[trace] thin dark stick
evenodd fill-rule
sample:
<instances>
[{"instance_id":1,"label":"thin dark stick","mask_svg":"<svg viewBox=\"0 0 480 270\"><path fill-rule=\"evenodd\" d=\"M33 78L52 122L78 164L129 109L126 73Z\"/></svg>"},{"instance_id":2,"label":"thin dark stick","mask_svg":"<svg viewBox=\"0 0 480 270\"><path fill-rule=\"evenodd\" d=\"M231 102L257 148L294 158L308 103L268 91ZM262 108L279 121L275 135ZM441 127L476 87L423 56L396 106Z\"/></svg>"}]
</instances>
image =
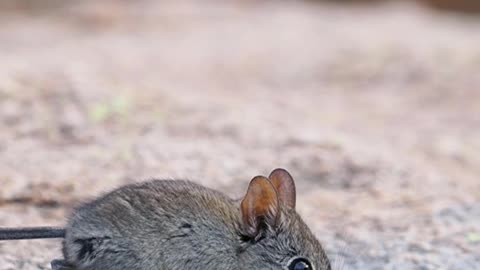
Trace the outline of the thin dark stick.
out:
<instances>
[{"instance_id":1,"label":"thin dark stick","mask_svg":"<svg viewBox=\"0 0 480 270\"><path fill-rule=\"evenodd\" d=\"M15 228L0 228L0 241L5 240L15 240L30 239L53 238L64 238L65 234L65 230L63 228L55 227L37 227Z\"/></svg>"}]
</instances>

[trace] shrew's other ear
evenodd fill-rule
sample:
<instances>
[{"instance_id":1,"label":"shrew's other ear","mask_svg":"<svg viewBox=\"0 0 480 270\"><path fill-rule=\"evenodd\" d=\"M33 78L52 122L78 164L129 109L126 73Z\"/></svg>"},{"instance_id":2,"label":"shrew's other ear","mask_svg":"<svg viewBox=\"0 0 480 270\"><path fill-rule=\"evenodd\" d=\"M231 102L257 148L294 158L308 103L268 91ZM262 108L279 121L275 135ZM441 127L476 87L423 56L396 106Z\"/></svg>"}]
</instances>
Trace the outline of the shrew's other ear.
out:
<instances>
[{"instance_id":1,"label":"shrew's other ear","mask_svg":"<svg viewBox=\"0 0 480 270\"><path fill-rule=\"evenodd\" d=\"M280 212L279 206L279 202L276 190L267 177L257 176L251 180L246 194L241 203L242 220L245 232L249 237L256 238L261 235L262 230L275 227L278 221Z\"/></svg>"},{"instance_id":2,"label":"shrew's other ear","mask_svg":"<svg viewBox=\"0 0 480 270\"><path fill-rule=\"evenodd\" d=\"M276 190L280 201L289 208L294 209L296 204L296 190L293 178L286 170L281 168L277 168L270 173L269 179Z\"/></svg>"}]
</instances>

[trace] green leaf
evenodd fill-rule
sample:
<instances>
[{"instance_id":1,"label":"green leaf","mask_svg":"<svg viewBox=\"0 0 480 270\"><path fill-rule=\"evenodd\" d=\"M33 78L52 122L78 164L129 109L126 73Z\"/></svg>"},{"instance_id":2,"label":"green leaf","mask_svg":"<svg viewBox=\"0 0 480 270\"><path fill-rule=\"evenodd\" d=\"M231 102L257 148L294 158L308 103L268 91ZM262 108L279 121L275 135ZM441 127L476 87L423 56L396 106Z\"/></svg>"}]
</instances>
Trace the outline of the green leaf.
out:
<instances>
[{"instance_id":1,"label":"green leaf","mask_svg":"<svg viewBox=\"0 0 480 270\"><path fill-rule=\"evenodd\" d=\"M469 232L471 233L467 233L466 237L468 242L471 243L480 243L480 233L478 232Z\"/></svg>"},{"instance_id":2,"label":"green leaf","mask_svg":"<svg viewBox=\"0 0 480 270\"><path fill-rule=\"evenodd\" d=\"M100 122L104 121L111 116L112 112L108 105L104 104L98 104L92 109L90 115L94 122Z\"/></svg>"}]
</instances>

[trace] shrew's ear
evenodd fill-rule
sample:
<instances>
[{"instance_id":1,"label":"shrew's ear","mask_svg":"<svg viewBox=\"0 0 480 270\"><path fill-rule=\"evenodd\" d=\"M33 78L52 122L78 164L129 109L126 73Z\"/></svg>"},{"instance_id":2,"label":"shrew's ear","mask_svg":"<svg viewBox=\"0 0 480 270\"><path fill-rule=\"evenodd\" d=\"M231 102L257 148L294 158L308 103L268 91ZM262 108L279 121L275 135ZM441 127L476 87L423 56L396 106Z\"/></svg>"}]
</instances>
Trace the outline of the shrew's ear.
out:
<instances>
[{"instance_id":1,"label":"shrew's ear","mask_svg":"<svg viewBox=\"0 0 480 270\"><path fill-rule=\"evenodd\" d=\"M276 190L269 180L265 177L261 176L256 176L251 180L246 194L241 203L242 220L245 232L249 237L256 238L261 235L262 230L275 227L278 221L280 212L279 206L279 202Z\"/></svg>"},{"instance_id":2,"label":"shrew's ear","mask_svg":"<svg viewBox=\"0 0 480 270\"><path fill-rule=\"evenodd\" d=\"M285 169L278 168L272 171L269 177L269 179L276 190L280 201L282 203L288 207L294 210L296 203L296 190L293 178Z\"/></svg>"}]
</instances>

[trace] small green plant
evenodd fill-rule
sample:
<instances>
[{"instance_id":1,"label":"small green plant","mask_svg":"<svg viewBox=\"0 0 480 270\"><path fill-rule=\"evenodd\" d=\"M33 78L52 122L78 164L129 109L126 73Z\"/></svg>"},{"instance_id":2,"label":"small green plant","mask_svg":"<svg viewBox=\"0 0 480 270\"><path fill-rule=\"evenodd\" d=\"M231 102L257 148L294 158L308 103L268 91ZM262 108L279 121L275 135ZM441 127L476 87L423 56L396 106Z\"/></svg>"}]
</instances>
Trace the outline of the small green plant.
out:
<instances>
[{"instance_id":1,"label":"small green plant","mask_svg":"<svg viewBox=\"0 0 480 270\"><path fill-rule=\"evenodd\" d=\"M123 95L119 95L121 96L117 96L108 102L97 104L90 110L90 115L91 119L95 122L102 122L117 116L124 116L128 114L131 108L131 100L127 97Z\"/></svg>"}]
</instances>

